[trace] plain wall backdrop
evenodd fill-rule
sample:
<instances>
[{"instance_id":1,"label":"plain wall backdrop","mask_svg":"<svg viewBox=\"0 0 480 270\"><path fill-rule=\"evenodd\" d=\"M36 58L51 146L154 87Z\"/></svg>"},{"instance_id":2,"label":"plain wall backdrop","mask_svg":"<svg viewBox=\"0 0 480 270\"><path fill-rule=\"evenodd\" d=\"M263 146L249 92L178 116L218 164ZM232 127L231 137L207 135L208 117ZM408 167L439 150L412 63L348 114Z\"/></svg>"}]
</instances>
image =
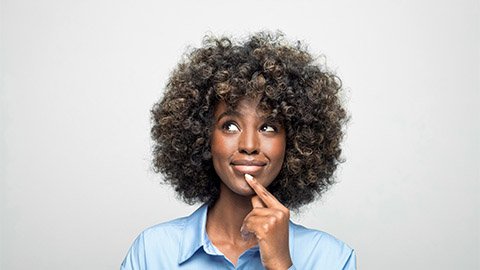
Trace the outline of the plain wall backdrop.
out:
<instances>
[{"instance_id":1,"label":"plain wall backdrop","mask_svg":"<svg viewBox=\"0 0 480 270\"><path fill-rule=\"evenodd\" d=\"M337 173L339 183L319 201L306 207L293 219L307 226L330 232L357 250L359 269L379 270L430 269L479 269L479 230L480 104L479 1L462 0L346 1L166 1L88 0L84 1L36 0L1 0L0 181L1 269L117 269L134 238L148 226L191 213L198 206L189 206L178 200L170 187L161 184L161 177L151 171L150 108L160 96L169 74L188 46L199 46L203 36L208 33L242 36L262 29L281 30L292 40L304 40L314 54L325 56L327 64L343 81L346 92L346 104L352 117L344 140L344 156L346 160Z\"/></svg>"}]
</instances>

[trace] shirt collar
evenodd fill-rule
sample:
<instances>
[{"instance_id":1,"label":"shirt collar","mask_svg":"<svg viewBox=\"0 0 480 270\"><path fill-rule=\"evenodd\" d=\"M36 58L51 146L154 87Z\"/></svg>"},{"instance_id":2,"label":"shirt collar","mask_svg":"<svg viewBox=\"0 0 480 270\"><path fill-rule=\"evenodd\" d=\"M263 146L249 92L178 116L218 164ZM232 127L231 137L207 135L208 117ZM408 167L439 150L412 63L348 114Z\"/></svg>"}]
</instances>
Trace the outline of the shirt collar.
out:
<instances>
[{"instance_id":1,"label":"shirt collar","mask_svg":"<svg viewBox=\"0 0 480 270\"><path fill-rule=\"evenodd\" d=\"M189 259L199 248L210 243L206 231L206 223L207 219L208 203L205 203L189 216L186 219L184 224L183 237L182 241L180 241L180 247L179 251L178 264L182 263ZM294 233L295 235L294 224L289 220L289 246L290 254L293 254L294 250ZM258 245L254 248L258 251Z\"/></svg>"},{"instance_id":2,"label":"shirt collar","mask_svg":"<svg viewBox=\"0 0 480 270\"><path fill-rule=\"evenodd\" d=\"M183 238L180 244L180 250L178 259L178 263L180 264L187 260L201 247L206 243L208 239L206 231L206 225L208 205L209 204L205 203L189 216L186 219L185 224L184 222Z\"/></svg>"}]
</instances>

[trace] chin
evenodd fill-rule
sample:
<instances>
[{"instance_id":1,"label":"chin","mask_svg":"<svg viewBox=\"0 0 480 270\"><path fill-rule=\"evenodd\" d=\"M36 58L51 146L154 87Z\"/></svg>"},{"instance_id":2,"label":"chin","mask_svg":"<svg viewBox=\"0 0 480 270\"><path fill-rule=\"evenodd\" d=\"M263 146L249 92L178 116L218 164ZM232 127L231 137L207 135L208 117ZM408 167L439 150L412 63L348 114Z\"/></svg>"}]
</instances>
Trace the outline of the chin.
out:
<instances>
[{"instance_id":1,"label":"chin","mask_svg":"<svg viewBox=\"0 0 480 270\"><path fill-rule=\"evenodd\" d=\"M225 191L227 191L227 190L237 195L248 197L250 197L255 194L254 190L248 185L249 184L245 182L243 183L237 183L233 185L228 185L224 184Z\"/></svg>"},{"instance_id":2,"label":"chin","mask_svg":"<svg viewBox=\"0 0 480 270\"><path fill-rule=\"evenodd\" d=\"M242 196L251 196L255 194L254 190L245 182L245 186L236 187L236 188L232 190L235 193Z\"/></svg>"}]
</instances>

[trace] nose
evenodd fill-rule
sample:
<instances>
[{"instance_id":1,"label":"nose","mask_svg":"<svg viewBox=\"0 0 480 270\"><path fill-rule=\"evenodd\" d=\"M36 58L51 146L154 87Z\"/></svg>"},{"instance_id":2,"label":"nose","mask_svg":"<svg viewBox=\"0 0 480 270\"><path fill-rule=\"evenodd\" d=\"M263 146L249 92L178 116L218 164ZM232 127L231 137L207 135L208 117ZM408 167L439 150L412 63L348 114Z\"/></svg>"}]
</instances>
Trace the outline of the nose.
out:
<instances>
[{"instance_id":1,"label":"nose","mask_svg":"<svg viewBox=\"0 0 480 270\"><path fill-rule=\"evenodd\" d=\"M254 129L244 129L241 133L238 146L239 148L239 152L245 154L251 155L258 154L259 152L259 144L260 146L259 136L258 132Z\"/></svg>"}]
</instances>

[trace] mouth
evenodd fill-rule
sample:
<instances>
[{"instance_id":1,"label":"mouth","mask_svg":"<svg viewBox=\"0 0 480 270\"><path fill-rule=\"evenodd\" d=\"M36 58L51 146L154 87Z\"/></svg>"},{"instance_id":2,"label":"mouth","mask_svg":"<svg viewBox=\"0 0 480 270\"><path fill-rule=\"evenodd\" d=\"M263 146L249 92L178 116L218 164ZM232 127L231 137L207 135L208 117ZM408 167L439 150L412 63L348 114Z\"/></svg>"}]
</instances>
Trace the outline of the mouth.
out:
<instances>
[{"instance_id":1,"label":"mouth","mask_svg":"<svg viewBox=\"0 0 480 270\"><path fill-rule=\"evenodd\" d=\"M262 170L265 165L266 167L266 163L261 161L255 160L234 160L231 164L232 167L234 171L242 175L246 174L250 174L255 176L257 174Z\"/></svg>"}]
</instances>

